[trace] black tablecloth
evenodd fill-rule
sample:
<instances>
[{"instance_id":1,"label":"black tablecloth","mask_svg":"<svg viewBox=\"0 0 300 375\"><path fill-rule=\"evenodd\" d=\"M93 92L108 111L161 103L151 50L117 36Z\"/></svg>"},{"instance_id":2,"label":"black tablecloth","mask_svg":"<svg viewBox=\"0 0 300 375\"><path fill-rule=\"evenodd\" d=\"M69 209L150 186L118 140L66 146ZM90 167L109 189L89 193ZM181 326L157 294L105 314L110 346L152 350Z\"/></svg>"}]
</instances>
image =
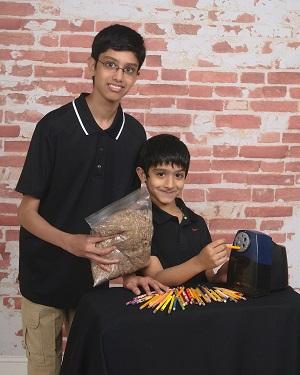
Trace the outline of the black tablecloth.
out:
<instances>
[{"instance_id":1,"label":"black tablecloth","mask_svg":"<svg viewBox=\"0 0 300 375\"><path fill-rule=\"evenodd\" d=\"M133 294L122 288L113 288L105 290L94 290L82 299L74 320L67 344L62 367L62 375L202 375L300 375L300 295L291 288L262 297L249 299L247 301L220 303L214 302L205 306L190 306L184 311L178 309L170 315L163 312L155 314L149 309L139 310L138 305L126 307L125 302L133 298Z\"/></svg>"}]
</instances>

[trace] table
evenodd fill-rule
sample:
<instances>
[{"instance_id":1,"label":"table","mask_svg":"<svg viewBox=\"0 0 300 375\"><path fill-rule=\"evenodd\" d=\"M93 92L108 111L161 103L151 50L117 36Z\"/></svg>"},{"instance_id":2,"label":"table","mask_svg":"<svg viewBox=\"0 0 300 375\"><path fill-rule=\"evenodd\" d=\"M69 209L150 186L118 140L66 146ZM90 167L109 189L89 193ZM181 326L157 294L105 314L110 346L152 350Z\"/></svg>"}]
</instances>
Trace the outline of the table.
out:
<instances>
[{"instance_id":1,"label":"table","mask_svg":"<svg viewBox=\"0 0 300 375\"><path fill-rule=\"evenodd\" d=\"M215 302L205 306L190 306L184 311L178 309L170 315L163 312L153 314L152 310L139 310L138 305L128 307L124 303L132 299L133 294L124 288L95 289L85 296L79 305L68 340L63 362L61 375L200 375L300 375L300 295L290 287L282 291L274 292L264 297L252 298L246 301L221 303Z\"/></svg>"}]
</instances>

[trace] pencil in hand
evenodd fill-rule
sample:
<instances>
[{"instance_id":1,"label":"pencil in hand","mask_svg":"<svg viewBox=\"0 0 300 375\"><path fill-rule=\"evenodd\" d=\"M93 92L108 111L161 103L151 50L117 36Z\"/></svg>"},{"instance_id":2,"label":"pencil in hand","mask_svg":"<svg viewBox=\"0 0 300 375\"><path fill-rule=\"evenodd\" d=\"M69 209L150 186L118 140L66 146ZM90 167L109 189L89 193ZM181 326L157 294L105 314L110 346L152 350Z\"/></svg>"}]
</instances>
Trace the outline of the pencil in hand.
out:
<instances>
[{"instance_id":1,"label":"pencil in hand","mask_svg":"<svg viewBox=\"0 0 300 375\"><path fill-rule=\"evenodd\" d=\"M232 250L240 250L241 247L236 245L226 244L226 247Z\"/></svg>"}]
</instances>

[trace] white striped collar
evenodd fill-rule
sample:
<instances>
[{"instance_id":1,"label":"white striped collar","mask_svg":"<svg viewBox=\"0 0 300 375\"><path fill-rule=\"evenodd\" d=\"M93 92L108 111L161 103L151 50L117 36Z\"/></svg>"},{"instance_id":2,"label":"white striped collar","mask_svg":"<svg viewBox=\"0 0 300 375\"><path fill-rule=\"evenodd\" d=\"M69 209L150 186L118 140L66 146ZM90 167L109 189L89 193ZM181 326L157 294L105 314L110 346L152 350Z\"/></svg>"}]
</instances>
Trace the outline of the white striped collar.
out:
<instances>
[{"instance_id":1,"label":"white striped collar","mask_svg":"<svg viewBox=\"0 0 300 375\"><path fill-rule=\"evenodd\" d=\"M89 134L86 129L79 114L78 110L76 106L75 99L72 103L74 110L80 125L82 129L85 134L85 135L89 135ZM118 140L123 130L125 123L125 115L123 109L122 110L122 123L119 131L115 139L116 140Z\"/></svg>"}]
</instances>

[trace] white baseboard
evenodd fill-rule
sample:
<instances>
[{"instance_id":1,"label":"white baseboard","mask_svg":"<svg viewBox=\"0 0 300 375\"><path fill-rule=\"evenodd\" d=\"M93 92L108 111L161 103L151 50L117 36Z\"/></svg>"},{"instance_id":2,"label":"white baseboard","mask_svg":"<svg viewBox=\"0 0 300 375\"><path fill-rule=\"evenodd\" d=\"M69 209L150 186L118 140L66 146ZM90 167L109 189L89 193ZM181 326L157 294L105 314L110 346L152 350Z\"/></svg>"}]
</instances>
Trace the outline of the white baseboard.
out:
<instances>
[{"instance_id":1,"label":"white baseboard","mask_svg":"<svg viewBox=\"0 0 300 375\"><path fill-rule=\"evenodd\" d=\"M0 374L3 375L26 375L27 373L27 360L25 356L0 356Z\"/></svg>"}]
</instances>

